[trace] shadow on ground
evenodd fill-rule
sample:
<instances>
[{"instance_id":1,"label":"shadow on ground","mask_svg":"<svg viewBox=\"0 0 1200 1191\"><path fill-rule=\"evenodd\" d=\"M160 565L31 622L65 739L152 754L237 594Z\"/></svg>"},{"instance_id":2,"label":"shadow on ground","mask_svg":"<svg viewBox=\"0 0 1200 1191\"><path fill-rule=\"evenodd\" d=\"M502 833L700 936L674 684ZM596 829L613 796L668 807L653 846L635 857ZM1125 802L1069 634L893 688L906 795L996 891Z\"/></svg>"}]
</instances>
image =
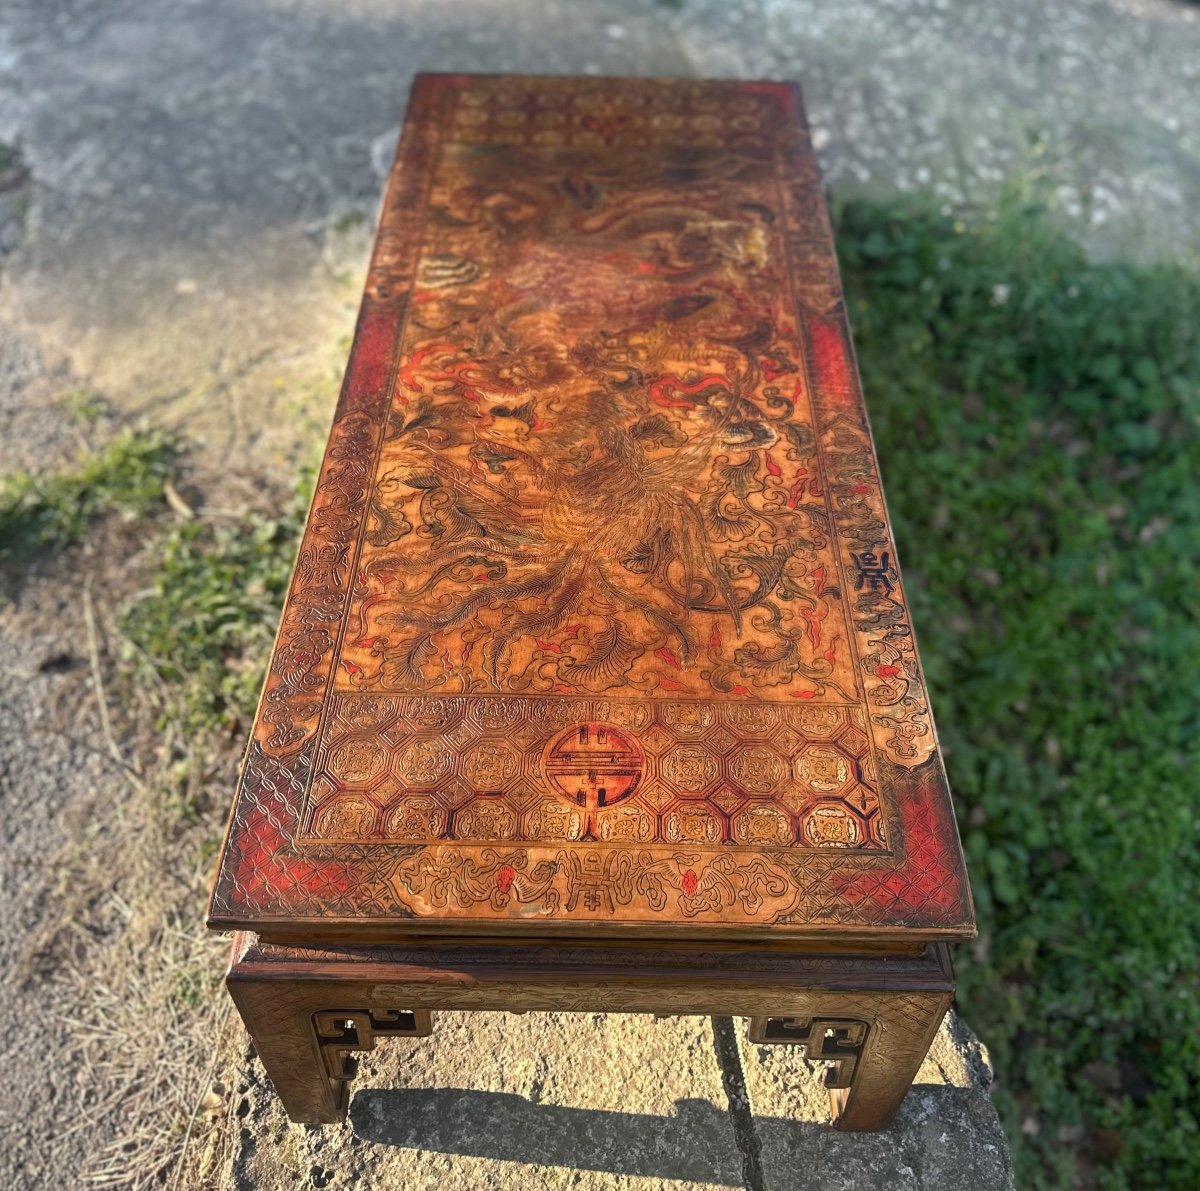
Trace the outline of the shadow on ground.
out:
<instances>
[{"instance_id":1,"label":"shadow on ground","mask_svg":"<svg viewBox=\"0 0 1200 1191\"><path fill-rule=\"evenodd\" d=\"M723 1133L728 1127L728 1115L704 1099L680 1099L673 1116L541 1104L516 1094L449 1088L399 1090L367 1089L352 1098L350 1122L360 1139L380 1144L462 1156L482 1157L539 1166L551 1166L742 1187L743 1175L733 1151L708 1152L696 1146L697 1139ZM822 1132L820 1126L770 1120L764 1124L813 1133Z\"/></svg>"},{"instance_id":2,"label":"shadow on ground","mask_svg":"<svg viewBox=\"0 0 1200 1191\"><path fill-rule=\"evenodd\" d=\"M851 1178L855 1168L876 1170L876 1178L858 1186L908 1186L951 1186L934 1180L935 1170L914 1158L904 1140L928 1132L941 1133L946 1165L960 1161L961 1186L999 1187L991 1179L977 1184L971 1176L980 1170L982 1155L959 1153L947 1132L949 1122L960 1117L971 1094L963 1089L933 1085L916 1085L889 1129L873 1135L840 1133L831 1124L755 1115L752 1134L738 1138L740 1151L697 1147L698 1140L722 1135L728 1127L729 1115L705 1099L679 1099L672 1116L544 1104L516 1094L454 1088L366 1089L353 1096L349 1123L360 1141L409 1150L659 1180L715 1186L744 1187L801 1188L828 1188L827 1175L841 1166Z\"/></svg>"}]
</instances>

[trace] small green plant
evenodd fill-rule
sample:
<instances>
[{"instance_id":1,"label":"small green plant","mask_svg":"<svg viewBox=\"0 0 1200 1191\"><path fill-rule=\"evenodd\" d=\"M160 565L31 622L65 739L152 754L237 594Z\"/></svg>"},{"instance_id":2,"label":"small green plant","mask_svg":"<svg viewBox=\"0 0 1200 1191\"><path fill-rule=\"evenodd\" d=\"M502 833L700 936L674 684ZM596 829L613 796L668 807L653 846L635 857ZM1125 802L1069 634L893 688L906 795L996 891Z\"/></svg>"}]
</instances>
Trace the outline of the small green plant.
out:
<instances>
[{"instance_id":1,"label":"small green plant","mask_svg":"<svg viewBox=\"0 0 1200 1191\"><path fill-rule=\"evenodd\" d=\"M59 405L72 417L85 426L89 426L98 423L111 412L108 402L100 395L87 388L79 388L65 393L59 400Z\"/></svg>"},{"instance_id":2,"label":"small green plant","mask_svg":"<svg viewBox=\"0 0 1200 1191\"><path fill-rule=\"evenodd\" d=\"M21 470L0 476L0 564L11 567L25 564L41 552L74 544L82 539L91 523L100 516L115 514L127 519L149 516L164 507L164 486L179 451L175 437L162 431L126 429L99 451L85 455L73 467L43 475Z\"/></svg>"},{"instance_id":3,"label":"small green plant","mask_svg":"<svg viewBox=\"0 0 1200 1191\"><path fill-rule=\"evenodd\" d=\"M125 655L136 683L154 698L160 717L160 728L169 726L186 739L219 729L240 730L254 707L277 623L303 521L301 497L281 516L248 514L236 522L191 521L174 526L156 543L151 586L124 609L118 621L125 640Z\"/></svg>"},{"instance_id":4,"label":"small green plant","mask_svg":"<svg viewBox=\"0 0 1200 1191\"><path fill-rule=\"evenodd\" d=\"M840 209L838 239L866 393L973 880L980 927L978 944L959 949L960 1009L989 1045L998 1074L996 1099L1014 1147L1019 1187L1194 1188L1200 1183L1200 872L1195 845L1200 746L1200 279L1178 268L1089 263L1041 210L1014 201L976 219L947 217L926 202L850 202Z\"/></svg>"},{"instance_id":5,"label":"small green plant","mask_svg":"<svg viewBox=\"0 0 1200 1191\"><path fill-rule=\"evenodd\" d=\"M180 966L175 974L173 998L183 1006L190 1010L197 1010L212 998L219 988L219 979L209 964L190 964Z\"/></svg>"},{"instance_id":6,"label":"small green plant","mask_svg":"<svg viewBox=\"0 0 1200 1191\"><path fill-rule=\"evenodd\" d=\"M367 217L362 211L356 210L341 211L332 221L332 229L336 234L343 235L363 225L367 221Z\"/></svg>"}]
</instances>

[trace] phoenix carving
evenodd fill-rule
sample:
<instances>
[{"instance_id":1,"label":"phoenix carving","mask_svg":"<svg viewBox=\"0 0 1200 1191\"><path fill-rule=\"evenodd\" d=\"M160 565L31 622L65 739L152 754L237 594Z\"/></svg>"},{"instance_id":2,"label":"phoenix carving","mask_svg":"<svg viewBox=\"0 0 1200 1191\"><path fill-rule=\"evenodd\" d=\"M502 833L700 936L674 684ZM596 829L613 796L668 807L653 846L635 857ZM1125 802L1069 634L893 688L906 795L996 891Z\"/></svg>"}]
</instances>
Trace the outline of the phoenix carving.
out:
<instances>
[{"instance_id":1,"label":"phoenix carving","mask_svg":"<svg viewBox=\"0 0 1200 1191\"><path fill-rule=\"evenodd\" d=\"M854 688L828 531L793 324L778 303L787 290L766 193L772 179L761 163L722 151L658 150L610 155L512 147L485 155L457 145L442 164L434 240L424 253L377 480L340 678L359 689L535 692L728 693L851 700Z\"/></svg>"}]
</instances>

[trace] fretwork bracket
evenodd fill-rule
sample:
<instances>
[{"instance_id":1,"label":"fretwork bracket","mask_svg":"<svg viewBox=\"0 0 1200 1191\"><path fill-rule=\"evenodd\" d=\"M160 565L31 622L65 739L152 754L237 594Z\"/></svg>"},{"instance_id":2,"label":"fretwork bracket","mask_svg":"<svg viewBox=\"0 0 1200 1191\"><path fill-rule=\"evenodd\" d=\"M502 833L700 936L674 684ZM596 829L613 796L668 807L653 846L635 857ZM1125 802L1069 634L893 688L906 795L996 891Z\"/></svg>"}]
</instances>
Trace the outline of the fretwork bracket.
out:
<instances>
[{"instance_id":1,"label":"fretwork bracket","mask_svg":"<svg viewBox=\"0 0 1200 1191\"><path fill-rule=\"evenodd\" d=\"M825 1086L830 1089L846 1089L851 1086L859 1060L862 1055L869 1027L866 1021L851 1019L761 1016L750 1018L749 1041L763 1045L788 1044L804 1046L808 1060L832 1062L832 1066L825 1072Z\"/></svg>"},{"instance_id":2,"label":"fretwork bracket","mask_svg":"<svg viewBox=\"0 0 1200 1191\"><path fill-rule=\"evenodd\" d=\"M433 1026L433 1010L362 1010L323 1010L313 1014L314 1029L329 1078L346 1083L355 1077L358 1063L354 1053L373 1050L379 1037L423 1037L431 1035Z\"/></svg>"}]
</instances>

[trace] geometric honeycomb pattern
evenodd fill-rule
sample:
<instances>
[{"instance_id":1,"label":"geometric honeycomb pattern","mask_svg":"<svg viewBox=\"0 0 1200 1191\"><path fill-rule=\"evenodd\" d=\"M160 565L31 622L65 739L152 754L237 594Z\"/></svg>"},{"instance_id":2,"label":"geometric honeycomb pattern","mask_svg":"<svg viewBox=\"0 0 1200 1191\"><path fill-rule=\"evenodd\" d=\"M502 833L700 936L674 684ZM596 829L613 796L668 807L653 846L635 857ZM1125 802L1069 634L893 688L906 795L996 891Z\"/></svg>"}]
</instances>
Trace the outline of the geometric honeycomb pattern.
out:
<instances>
[{"instance_id":1,"label":"geometric honeycomb pattern","mask_svg":"<svg viewBox=\"0 0 1200 1191\"><path fill-rule=\"evenodd\" d=\"M671 112L661 109L661 90L651 81L626 80L615 95L611 87L583 82L571 89L542 88L532 103L527 80L490 80L485 87L458 90L447 118L447 138L471 143L568 146L587 149L605 147L619 134L622 145L637 147L685 142L699 148L763 149L770 143L763 97L745 93L718 101L703 86L675 88Z\"/></svg>"},{"instance_id":2,"label":"geometric honeycomb pattern","mask_svg":"<svg viewBox=\"0 0 1200 1191\"><path fill-rule=\"evenodd\" d=\"M334 696L299 842L385 842L394 844L617 841L715 846L737 844L757 847L887 849L887 840L861 708L830 705L797 706L617 700L542 700L513 697L401 697L355 694ZM546 747L578 724L611 724L613 739L633 741L641 751L640 774L632 791L607 805L573 805L546 770Z\"/></svg>"}]
</instances>

